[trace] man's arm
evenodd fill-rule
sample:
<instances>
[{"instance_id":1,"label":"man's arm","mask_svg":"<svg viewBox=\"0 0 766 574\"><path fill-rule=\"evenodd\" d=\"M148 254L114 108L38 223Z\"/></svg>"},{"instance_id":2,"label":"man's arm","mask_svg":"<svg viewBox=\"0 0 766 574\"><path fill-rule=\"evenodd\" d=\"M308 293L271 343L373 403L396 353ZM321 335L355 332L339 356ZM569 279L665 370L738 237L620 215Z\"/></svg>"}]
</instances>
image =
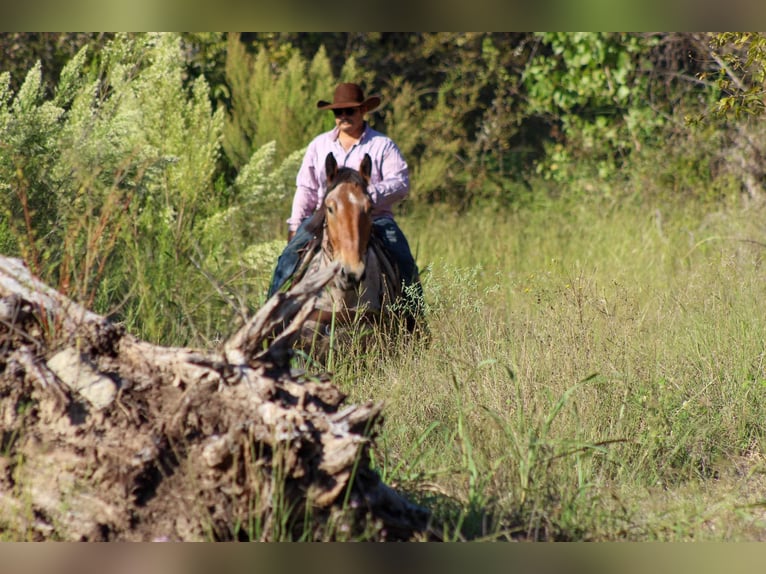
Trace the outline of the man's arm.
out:
<instances>
[{"instance_id":1,"label":"man's arm","mask_svg":"<svg viewBox=\"0 0 766 574\"><path fill-rule=\"evenodd\" d=\"M293 200L290 219L287 220L288 226L288 241L294 236L297 229L303 220L314 212L317 207L318 190L320 183L317 177L316 170L314 163L316 156L316 139L309 146L304 156L301 167L296 178L296 190Z\"/></svg>"},{"instance_id":2,"label":"man's arm","mask_svg":"<svg viewBox=\"0 0 766 574\"><path fill-rule=\"evenodd\" d=\"M408 196L410 188L408 166L397 146L391 141L378 160L382 179L368 188L374 204L380 208L387 209Z\"/></svg>"}]
</instances>

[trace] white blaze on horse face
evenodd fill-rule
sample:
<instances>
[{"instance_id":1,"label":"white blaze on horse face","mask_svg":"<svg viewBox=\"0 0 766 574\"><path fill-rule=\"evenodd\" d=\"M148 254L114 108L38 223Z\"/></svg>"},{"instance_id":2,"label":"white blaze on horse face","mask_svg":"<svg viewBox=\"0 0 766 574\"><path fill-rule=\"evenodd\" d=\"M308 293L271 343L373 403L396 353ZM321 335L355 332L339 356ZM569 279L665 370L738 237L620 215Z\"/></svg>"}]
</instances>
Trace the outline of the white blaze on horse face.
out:
<instances>
[{"instance_id":1,"label":"white blaze on horse face","mask_svg":"<svg viewBox=\"0 0 766 574\"><path fill-rule=\"evenodd\" d=\"M327 210L327 230L333 253L333 260L341 263L341 269L337 281L339 287L345 290L355 287L363 278L365 270L365 254L371 229L371 220L370 216L371 202L369 198L359 186L343 182L328 195L325 203Z\"/></svg>"}]
</instances>

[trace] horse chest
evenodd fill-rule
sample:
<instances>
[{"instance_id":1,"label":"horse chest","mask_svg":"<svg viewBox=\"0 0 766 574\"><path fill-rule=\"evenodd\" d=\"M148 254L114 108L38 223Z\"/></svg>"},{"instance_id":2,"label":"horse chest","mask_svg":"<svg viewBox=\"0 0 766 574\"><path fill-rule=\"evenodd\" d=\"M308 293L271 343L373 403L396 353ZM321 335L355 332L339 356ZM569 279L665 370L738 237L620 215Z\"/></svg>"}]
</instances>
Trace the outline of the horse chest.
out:
<instances>
[{"instance_id":1,"label":"horse chest","mask_svg":"<svg viewBox=\"0 0 766 574\"><path fill-rule=\"evenodd\" d=\"M380 265L373 253L367 252L366 263L367 270L365 278L356 288L347 290L339 289L333 282L320 294L315 305L317 309L329 312L343 312L350 315L366 311L381 312L382 292L380 282ZM326 254L323 253L316 257L309 268L310 273L330 264L332 259Z\"/></svg>"}]
</instances>

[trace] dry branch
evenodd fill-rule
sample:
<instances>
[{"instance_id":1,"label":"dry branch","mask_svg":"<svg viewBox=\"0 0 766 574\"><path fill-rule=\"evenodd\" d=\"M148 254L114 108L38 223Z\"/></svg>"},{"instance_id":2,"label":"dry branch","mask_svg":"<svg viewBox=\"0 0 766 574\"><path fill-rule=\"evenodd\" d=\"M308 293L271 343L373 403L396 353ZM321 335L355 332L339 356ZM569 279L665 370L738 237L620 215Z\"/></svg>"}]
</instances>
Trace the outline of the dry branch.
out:
<instances>
[{"instance_id":1,"label":"dry branch","mask_svg":"<svg viewBox=\"0 0 766 574\"><path fill-rule=\"evenodd\" d=\"M408 539L426 532L429 514L385 485L370 467L369 448L381 421L381 404L344 405L345 396L324 376L310 378L291 374L288 363L291 345L307 315L313 310L315 296L333 276L334 268L316 276L315 281L273 298L217 351L161 347L141 341L102 317L87 310L33 277L21 260L0 257L0 530L21 539L98 540L270 540L300 535L309 515L315 539L335 539L375 527L378 539Z\"/></svg>"}]
</instances>

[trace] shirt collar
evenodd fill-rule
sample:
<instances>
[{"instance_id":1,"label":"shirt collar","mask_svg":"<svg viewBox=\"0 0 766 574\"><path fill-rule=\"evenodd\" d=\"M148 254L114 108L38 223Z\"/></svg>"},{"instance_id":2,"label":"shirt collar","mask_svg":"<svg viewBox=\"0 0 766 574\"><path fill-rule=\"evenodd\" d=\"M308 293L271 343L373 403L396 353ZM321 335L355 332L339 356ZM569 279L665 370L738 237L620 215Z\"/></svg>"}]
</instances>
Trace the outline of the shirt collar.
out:
<instances>
[{"instance_id":1,"label":"shirt collar","mask_svg":"<svg viewBox=\"0 0 766 574\"><path fill-rule=\"evenodd\" d=\"M364 124L362 133L359 139L359 143L363 142L366 138L370 129L366 120ZM336 126L332 131L332 137L333 141L337 141L340 133L340 129Z\"/></svg>"}]
</instances>

